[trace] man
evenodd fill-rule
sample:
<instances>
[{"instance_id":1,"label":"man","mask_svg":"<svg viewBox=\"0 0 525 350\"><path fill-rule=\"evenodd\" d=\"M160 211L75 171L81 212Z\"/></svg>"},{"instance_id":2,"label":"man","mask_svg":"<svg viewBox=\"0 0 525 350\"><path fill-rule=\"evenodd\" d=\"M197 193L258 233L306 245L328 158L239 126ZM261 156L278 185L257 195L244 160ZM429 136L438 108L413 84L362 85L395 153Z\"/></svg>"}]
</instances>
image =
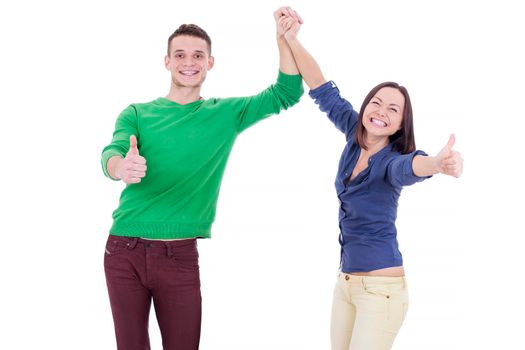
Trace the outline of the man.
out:
<instances>
[{"instance_id":1,"label":"man","mask_svg":"<svg viewBox=\"0 0 525 350\"><path fill-rule=\"evenodd\" d=\"M255 123L298 102L303 92L302 81L281 31L277 33L280 61L280 70L277 82L255 96L239 98L204 99L200 96L201 86L215 61L211 53L211 40L205 31L195 25L181 25L169 38L165 66L171 73L171 85L168 95L147 103L129 105L118 117L112 141L102 152L102 168L107 177L128 183L122 193L119 205L113 214L114 220L107 243L104 262L107 284L113 316L118 348L128 350L149 349L148 323L150 306L153 301L162 337L163 349L192 350L199 348L201 318L201 298L197 247L196 238L209 238L222 178L229 155L238 134ZM297 16L290 8L280 8L274 14L276 21L282 16Z\"/></svg>"}]
</instances>

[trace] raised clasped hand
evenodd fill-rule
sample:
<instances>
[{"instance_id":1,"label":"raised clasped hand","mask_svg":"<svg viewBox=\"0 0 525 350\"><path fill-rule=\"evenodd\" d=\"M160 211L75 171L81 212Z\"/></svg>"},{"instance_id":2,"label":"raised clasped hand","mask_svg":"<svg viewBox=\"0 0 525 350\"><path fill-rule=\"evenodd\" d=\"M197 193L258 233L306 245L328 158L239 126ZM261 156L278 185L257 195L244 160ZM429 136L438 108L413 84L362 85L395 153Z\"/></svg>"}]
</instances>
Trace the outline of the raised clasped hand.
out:
<instances>
[{"instance_id":1,"label":"raised clasped hand","mask_svg":"<svg viewBox=\"0 0 525 350\"><path fill-rule=\"evenodd\" d=\"M295 34L297 33L303 21L299 14L294 10L290 7L281 7L274 12L274 18L276 22L277 34L278 37L285 36L288 31L293 28L295 29Z\"/></svg>"}]
</instances>

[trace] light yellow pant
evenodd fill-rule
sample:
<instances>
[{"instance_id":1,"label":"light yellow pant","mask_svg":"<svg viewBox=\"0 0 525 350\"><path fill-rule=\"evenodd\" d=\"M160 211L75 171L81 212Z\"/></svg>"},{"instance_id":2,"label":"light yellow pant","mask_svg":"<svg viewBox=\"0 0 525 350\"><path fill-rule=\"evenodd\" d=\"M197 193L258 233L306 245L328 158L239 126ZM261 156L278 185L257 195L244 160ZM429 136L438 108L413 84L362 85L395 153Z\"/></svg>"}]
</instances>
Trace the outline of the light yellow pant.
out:
<instances>
[{"instance_id":1,"label":"light yellow pant","mask_svg":"<svg viewBox=\"0 0 525 350\"><path fill-rule=\"evenodd\" d=\"M408 307L408 294L405 277L392 277L358 276L340 273L335 287L333 300L331 326L331 340L332 350L390 350L405 317Z\"/></svg>"}]
</instances>

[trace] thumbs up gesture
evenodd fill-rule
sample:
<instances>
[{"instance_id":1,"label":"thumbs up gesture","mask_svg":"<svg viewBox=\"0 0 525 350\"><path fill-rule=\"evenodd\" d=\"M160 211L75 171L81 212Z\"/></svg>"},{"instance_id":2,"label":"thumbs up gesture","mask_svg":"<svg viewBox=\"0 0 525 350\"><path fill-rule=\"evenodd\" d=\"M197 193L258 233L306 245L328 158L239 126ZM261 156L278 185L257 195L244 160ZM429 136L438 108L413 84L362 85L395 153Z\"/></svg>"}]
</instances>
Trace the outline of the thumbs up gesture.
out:
<instances>
[{"instance_id":1,"label":"thumbs up gesture","mask_svg":"<svg viewBox=\"0 0 525 350\"><path fill-rule=\"evenodd\" d=\"M120 179L127 184L131 184L140 183L142 178L145 177L147 168L146 165L146 159L139 155L139 151L137 145L137 140L135 135L130 135L130 146L125 158L121 158L116 167L115 172L116 177Z\"/></svg>"},{"instance_id":2,"label":"thumbs up gesture","mask_svg":"<svg viewBox=\"0 0 525 350\"><path fill-rule=\"evenodd\" d=\"M462 173L463 167L463 160L460 153L452 149L455 142L455 138L454 134L451 134L447 144L434 158L436 166L442 174L448 175L456 177L460 177Z\"/></svg>"}]
</instances>

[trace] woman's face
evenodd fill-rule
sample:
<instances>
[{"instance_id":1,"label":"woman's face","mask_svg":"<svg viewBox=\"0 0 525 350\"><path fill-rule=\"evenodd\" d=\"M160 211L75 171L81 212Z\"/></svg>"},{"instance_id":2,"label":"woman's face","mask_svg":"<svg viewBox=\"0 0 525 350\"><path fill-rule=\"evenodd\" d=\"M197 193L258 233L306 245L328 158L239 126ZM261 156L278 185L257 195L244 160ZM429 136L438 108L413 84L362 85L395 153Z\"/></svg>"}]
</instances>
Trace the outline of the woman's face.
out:
<instances>
[{"instance_id":1,"label":"woman's face","mask_svg":"<svg viewBox=\"0 0 525 350\"><path fill-rule=\"evenodd\" d=\"M384 87L377 92L365 108L362 119L362 123L365 128L367 133L367 137L375 136L376 137L388 137L401 129L405 102L405 98L401 92L395 88L389 87Z\"/></svg>"}]
</instances>

